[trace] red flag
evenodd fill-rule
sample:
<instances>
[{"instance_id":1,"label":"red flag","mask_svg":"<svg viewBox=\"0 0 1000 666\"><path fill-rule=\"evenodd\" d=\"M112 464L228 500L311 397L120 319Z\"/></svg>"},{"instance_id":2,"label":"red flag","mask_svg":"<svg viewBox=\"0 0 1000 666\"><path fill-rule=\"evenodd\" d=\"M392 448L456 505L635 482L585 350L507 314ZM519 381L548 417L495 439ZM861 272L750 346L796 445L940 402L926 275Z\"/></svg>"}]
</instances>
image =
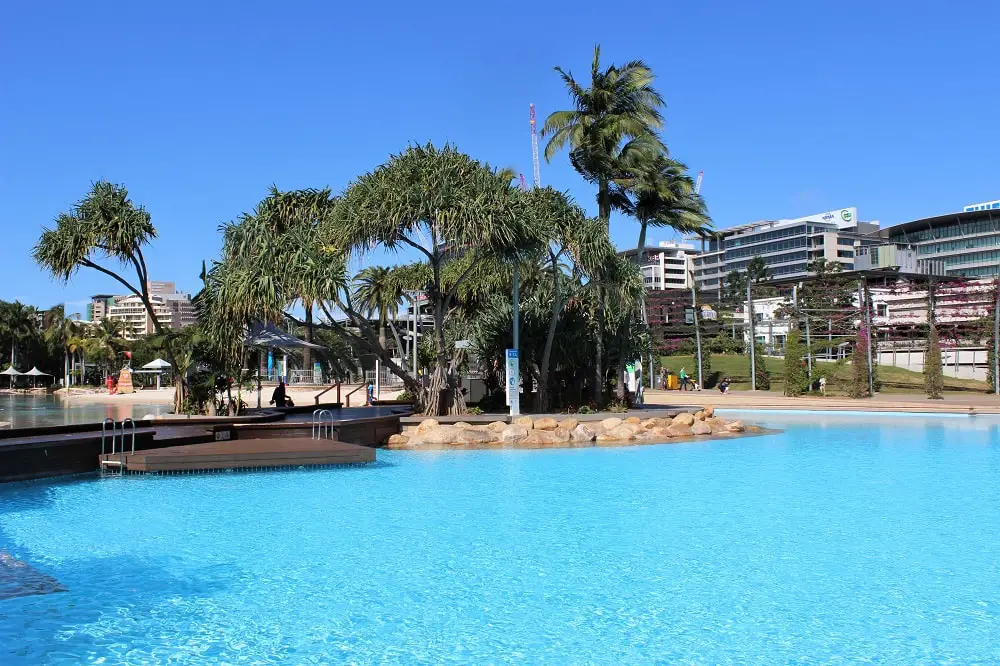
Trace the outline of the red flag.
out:
<instances>
[{"instance_id":1,"label":"red flag","mask_svg":"<svg viewBox=\"0 0 1000 666\"><path fill-rule=\"evenodd\" d=\"M132 352L130 351L125 351L125 354L126 358L131 360L132 358Z\"/></svg>"}]
</instances>

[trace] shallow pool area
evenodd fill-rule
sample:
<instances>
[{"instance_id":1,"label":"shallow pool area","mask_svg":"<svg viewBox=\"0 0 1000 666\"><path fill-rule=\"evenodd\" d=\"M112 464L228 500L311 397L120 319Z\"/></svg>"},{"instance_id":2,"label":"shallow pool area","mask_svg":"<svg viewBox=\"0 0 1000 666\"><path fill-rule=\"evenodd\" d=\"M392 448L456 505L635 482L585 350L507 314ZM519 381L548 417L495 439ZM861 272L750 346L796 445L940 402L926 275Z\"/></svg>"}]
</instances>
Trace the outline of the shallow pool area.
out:
<instances>
[{"instance_id":1,"label":"shallow pool area","mask_svg":"<svg viewBox=\"0 0 1000 666\"><path fill-rule=\"evenodd\" d=\"M172 406L161 404L139 404L127 403L106 405L82 403L61 399L51 394L0 394L0 422L9 423L7 427L22 428L90 423L99 423L108 417L118 421L128 418L139 419L148 414L160 415L170 413Z\"/></svg>"},{"instance_id":2,"label":"shallow pool area","mask_svg":"<svg viewBox=\"0 0 1000 666\"><path fill-rule=\"evenodd\" d=\"M999 663L1000 652L1000 419L993 417L726 412L783 433L740 439L615 448L422 452L379 451L377 464L339 469L169 477L83 478L0 485L0 548L66 590L0 599L0 664L459 663L569 664Z\"/></svg>"}]
</instances>

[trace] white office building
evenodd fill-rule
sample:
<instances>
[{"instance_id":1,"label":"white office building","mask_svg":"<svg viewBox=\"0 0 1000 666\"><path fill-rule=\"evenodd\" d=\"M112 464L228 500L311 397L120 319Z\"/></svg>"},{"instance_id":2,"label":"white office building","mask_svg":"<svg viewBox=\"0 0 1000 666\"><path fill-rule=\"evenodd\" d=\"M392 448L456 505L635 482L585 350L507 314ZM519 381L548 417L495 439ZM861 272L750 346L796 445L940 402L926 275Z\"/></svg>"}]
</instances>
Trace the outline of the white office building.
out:
<instances>
[{"instance_id":1,"label":"white office building","mask_svg":"<svg viewBox=\"0 0 1000 666\"><path fill-rule=\"evenodd\" d=\"M655 246L646 246L640 254L635 248L621 252L623 256L632 258L639 254L639 266L642 273L645 289L650 290L686 289L691 287L691 258L698 254L694 245L669 241L664 241Z\"/></svg>"}]
</instances>

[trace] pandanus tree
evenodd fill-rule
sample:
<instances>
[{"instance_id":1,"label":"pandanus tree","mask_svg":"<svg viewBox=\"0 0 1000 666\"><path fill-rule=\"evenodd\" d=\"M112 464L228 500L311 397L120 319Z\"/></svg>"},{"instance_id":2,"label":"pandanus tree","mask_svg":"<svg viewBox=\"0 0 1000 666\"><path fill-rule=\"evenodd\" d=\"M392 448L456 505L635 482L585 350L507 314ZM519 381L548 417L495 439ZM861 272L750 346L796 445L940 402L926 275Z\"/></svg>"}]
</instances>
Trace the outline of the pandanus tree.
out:
<instances>
[{"instance_id":1,"label":"pandanus tree","mask_svg":"<svg viewBox=\"0 0 1000 666\"><path fill-rule=\"evenodd\" d=\"M500 264L514 259L540 241L533 227L523 214L524 199L512 183L511 174L478 162L449 145L440 148L430 145L410 147L370 173L361 176L348 187L327 226L331 244L355 256L379 247L392 252L403 250L417 254L429 267L429 279L424 290L433 317L434 356L427 388L422 390L424 413L434 415L464 412L464 400L454 368L455 350L446 344L445 325L457 310L459 292L472 275L492 263ZM342 309L355 323L360 317L351 303L342 303Z\"/></svg>"},{"instance_id":2,"label":"pandanus tree","mask_svg":"<svg viewBox=\"0 0 1000 666\"><path fill-rule=\"evenodd\" d=\"M36 262L59 280L67 283L77 270L85 268L104 274L122 285L128 293L140 297L157 335L163 335L165 327L156 314L149 292L149 277L144 250L157 235L149 214L144 207L133 203L125 186L104 181L94 183L89 193L69 211L57 215L55 229L45 228L33 252ZM173 362L175 385L175 411L180 412L184 401L184 384ZM173 359L173 350L166 348L167 359Z\"/></svg>"}]
</instances>

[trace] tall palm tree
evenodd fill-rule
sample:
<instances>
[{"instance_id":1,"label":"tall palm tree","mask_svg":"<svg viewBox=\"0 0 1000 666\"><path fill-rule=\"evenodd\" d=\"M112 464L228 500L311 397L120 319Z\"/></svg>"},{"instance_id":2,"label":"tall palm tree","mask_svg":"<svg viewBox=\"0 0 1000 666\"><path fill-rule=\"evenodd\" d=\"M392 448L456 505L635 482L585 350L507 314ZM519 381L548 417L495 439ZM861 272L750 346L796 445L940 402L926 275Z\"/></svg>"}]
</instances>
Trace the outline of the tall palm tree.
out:
<instances>
[{"instance_id":1,"label":"tall palm tree","mask_svg":"<svg viewBox=\"0 0 1000 666\"><path fill-rule=\"evenodd\" d=\"M356 277L355 299L359 307L368 314L377 313L379 320L379 343L384 349L386 346L386 328L390 316L394 319L399 307L403 300L403 288L392 268L383 266L370 266L361 270ZM400 355L402 350L397 350Z\"/></svg>"},{"instance_id":2,"label":"tall palm tree","mask_svg":"<svg viewBox=\"0 0 1000 666\"><path fill-rule=\"evenodd\" d=\"M620 202L620 207L636 218L640 225L637 247L637 257L640 261L645 247L648 226L667 227L683 233L707 234L711 224L703 198L695 190L695 184L688 174L686 165L661 153L653 157L641 156L628 166L629 176L615 180L613 187L612 199Z\"/></svg>"},{"instance_id":3,"label":"tall palm tree","mask_svg":"<svg viewBox=\"0 0 1000 666\"><path fill-rule=\"evenodd\" d=\"M8 340L10 348L10 364L14 366L17 349L25 347L39 336L38 311L32 306L26 305L18 301L10 303L4 303L0 313L0 336Z\"/></svg>"},{"instance_id":4,"label":"tall palm tree","mask_svg":"<svg viewBox=\"0 0 1000 666\"><path fill-rule=\"evenodd\" d=\"M548 115L541 134L550 138L544 150L547 162L565 147L569 147L571 164L584 178L598 186L597 200L600 218L607 226L613 205L611 194L611 181L621 176L625 168L623 159L640 154L654 155L666 150L654 133L662 127L663 99L653 86L654 76L651 69L641 60L630 61L619 67L611 65L602 70L600 62L600 46L596 46L592 61L590 87L584 87L568 72L556 67L570 94L574 109L553 112Z\"/></svg>"},{"instance_id":5,"label":"tall palm tree","mask_svg":"<svg viewBox=\"0 0 1000 666\"><path fill-rule=\"evenodd\" d=\"M79 335L80 323L76 320L65 315L65 306L60 305L50 308L43 317L43 338L53 349L62 351L64 356L64 381L67 388L72 382L72 375L70 371L70 362L69 341Z\"/></svg>"}]
</instances>

